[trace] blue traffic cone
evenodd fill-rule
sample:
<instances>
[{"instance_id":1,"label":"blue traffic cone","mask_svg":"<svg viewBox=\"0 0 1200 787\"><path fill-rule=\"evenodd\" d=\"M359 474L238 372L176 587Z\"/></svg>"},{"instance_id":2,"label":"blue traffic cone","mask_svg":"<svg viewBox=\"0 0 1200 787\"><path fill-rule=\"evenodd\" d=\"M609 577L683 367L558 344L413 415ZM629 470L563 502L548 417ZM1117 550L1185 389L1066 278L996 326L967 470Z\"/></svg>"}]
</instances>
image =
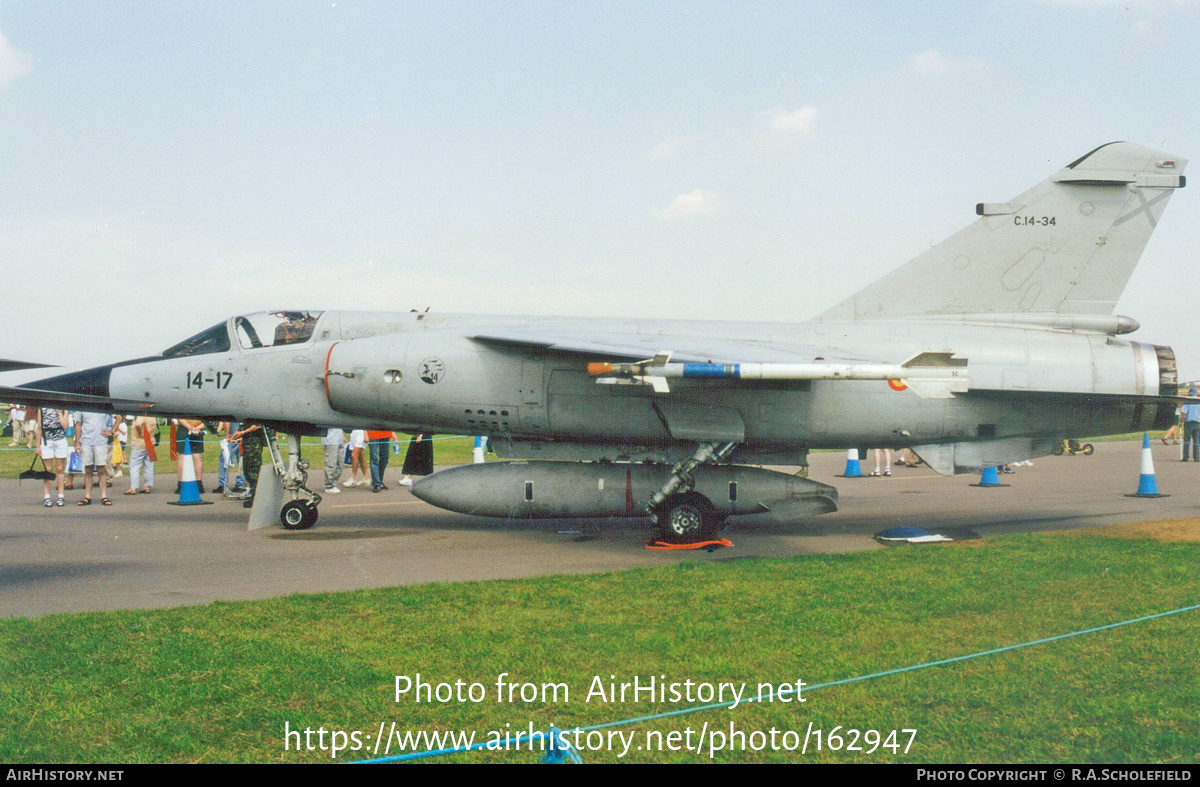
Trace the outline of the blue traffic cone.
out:
<instances>
[{"instance_id":1,"label":"blue traffic cone","mask_svg":"<svg viewBox=\"0 0 1200 787\"><path fill-rule=\"evenodd\" d=\"M999 483L997 467L990 467L982 468L980 483L970 485L974 487L983 487L987 488L994 487L1007 487L1011 485Z\"/></svg>"},{"instance_id":2,"label":"blue traffic cone","mask_svg":"<svg viewBox=\"0 0 1200 787\"><path fill-rule=\"evenodd\" d=\"M201 498L195 472L190 445L190 437L185 432L180 444L179 459L182 469L182 479L180 485L180 493L179 500L174 502L167 502L171 505L210 505L212 501L206 501Z\"/></svg>"},{"instance_id":3,"label":"blue traffic cone","mask_svg":"<svg viewBox=\"0 0 1200 787\"><path fill-rule=\"evenodd\" d=\"M1131 495L1125 495L1131 497L1154 498L1170 496L1158 493L1148 433L1144 432L1139 483L1137 492Z\"/></svg>"},{"instance_id":4,"label":"blue traffic cone","mask_svg":"<svg viewBox=\"0 0 1200 787\"><path fill-rule=\"evenodd\" d=\"M863 477L860 466L857 448L852 448L848 450L844 473L836 477L847 478L859 478Z\"/></svg>"}]
</instances>

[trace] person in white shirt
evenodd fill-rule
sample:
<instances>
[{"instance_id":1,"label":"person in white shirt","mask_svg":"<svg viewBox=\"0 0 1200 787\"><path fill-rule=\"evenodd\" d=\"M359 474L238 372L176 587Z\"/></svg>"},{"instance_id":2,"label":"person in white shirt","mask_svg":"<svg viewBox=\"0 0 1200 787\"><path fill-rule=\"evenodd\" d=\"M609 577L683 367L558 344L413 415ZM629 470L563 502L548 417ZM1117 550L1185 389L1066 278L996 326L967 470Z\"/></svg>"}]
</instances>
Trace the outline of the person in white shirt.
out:
<instances>
[{"instance_id":1,"label":"person in white shirt","mask_svg":"<svg viewBox=\"0 0 1200 787\"><path fill-rule=\"evenodd\" d=\"M114 416L105 413L83 412L80 420L76 425L74 438L76 451L81 454L84 470L84 496L77 504L81 506L90 505L93 485L93 469L98 473L101 501L105 506L112 505L112 501L107 497L107 470L110 448L110 441L113 434Z\"/></svg>"}]
</instances>

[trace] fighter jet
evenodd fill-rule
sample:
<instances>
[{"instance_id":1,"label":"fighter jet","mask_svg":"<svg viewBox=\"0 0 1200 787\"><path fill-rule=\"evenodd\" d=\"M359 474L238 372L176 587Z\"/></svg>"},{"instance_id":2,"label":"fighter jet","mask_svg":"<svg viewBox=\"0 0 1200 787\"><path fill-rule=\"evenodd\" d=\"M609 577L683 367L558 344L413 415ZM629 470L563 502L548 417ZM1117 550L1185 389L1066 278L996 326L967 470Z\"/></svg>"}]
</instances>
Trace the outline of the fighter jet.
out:
<instances>
[{"instance_id":1,"label":"fighter jet","mask_svg":"<svg viewBox=\"0 0 1200 787\"><path fill-rule=\"evenodd\" d=\"M317 433L325 426L487 436L502 461L441 470L413 484L413 495L450 511L500 517L649 517L670 543L711 541L725 518L768 511L787 519L835 511L837 494L832 486L762 466L804 466L810 449L910 448L939 474L963 473L1049 454L1064 438L1164 428L1172 421L1177 388L1175 356L1169 347L1125 339L1140 326L1113 310L1173 192L1185 186L1185 159L1125 141L1094 148L1008 202L979 202L972 224L807 323L595 319L299 310L282 309L233 317L155 355L0 389L0 399L26 403L257 422L292 437L288 468L273 439L270 446L279 477L264 472L251 521L306 528L315 522L320 495L305 488L296 435Z\"/></svg>"}]
</instances>

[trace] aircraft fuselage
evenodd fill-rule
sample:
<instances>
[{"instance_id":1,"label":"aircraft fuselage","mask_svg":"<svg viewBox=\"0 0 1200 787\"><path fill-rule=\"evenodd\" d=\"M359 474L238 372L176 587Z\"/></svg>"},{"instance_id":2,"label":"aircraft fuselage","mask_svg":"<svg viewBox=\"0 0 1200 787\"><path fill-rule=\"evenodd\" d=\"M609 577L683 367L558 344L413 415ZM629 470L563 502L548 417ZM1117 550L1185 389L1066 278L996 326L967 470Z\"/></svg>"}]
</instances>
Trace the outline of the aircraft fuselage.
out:
<instances>
[{"instance_id":1,"label":"aircraft fuselage","mask_svg":"<svg viewBox=\"0 0 1200 787\"><path fill-rule=\"evenodd\" d=\"M108 366L106 396L154 403L150 411L269 422L489 436L503 455L555 458L628 458L673 454L700 440L732 440L746 461L756 456L782 465L806 448L891 447L1027 438L1045 442L1073 436L1125 433L1154 427L1162 418L1161 408L1115 397L1157 396L1174 378L1171 351L1103 333L930 321L779 324L694 321L628 321L328 311L320 314L307 341L264 347L242 347L233 320L228 321L229 348ZM482 341L474 337L525 328L533 322L539 331L566 335L628 335L630 341L662 350L683 349L694 339L717 339L747 347L770 347L778 356L819 363L831 351L844 358L898 363L921 352L945 352L967 361L968 392L925 398L897 381L680 379L666 396L645 385L601 385L587 373L587 361L607 357L601 348L591 355Z\"/></svg>"}]
</instances>

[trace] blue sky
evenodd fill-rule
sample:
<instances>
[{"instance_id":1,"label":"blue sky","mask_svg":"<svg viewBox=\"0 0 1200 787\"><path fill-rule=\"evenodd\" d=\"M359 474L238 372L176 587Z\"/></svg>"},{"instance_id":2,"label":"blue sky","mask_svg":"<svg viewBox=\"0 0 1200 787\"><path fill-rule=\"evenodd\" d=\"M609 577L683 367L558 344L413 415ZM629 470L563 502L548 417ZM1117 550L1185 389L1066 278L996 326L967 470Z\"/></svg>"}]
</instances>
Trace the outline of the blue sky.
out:
<instances>
[{"instance_id":1,"label":"blue sky","mask_svg":"<svg viewBox=\"0 0 1200 787\"><path fill-rule=\"evenodd\" d=\"M0 2L0 258L9 288L0 322L5 356L83 365L151 353L233 313L279 306L800 321L821 311L972 221L975 202L1006 200L1100 143L1122 138L1200 159L1200 9L1194 0L1103 0L813 4L797 2L484 3ZM1176 193L1118 309L1144 324L1135 338L1176 347L1186 377L1200 377L1200 336L1192 313L1200 206L1195 187Z\"/></svg>"}]
</instances>

